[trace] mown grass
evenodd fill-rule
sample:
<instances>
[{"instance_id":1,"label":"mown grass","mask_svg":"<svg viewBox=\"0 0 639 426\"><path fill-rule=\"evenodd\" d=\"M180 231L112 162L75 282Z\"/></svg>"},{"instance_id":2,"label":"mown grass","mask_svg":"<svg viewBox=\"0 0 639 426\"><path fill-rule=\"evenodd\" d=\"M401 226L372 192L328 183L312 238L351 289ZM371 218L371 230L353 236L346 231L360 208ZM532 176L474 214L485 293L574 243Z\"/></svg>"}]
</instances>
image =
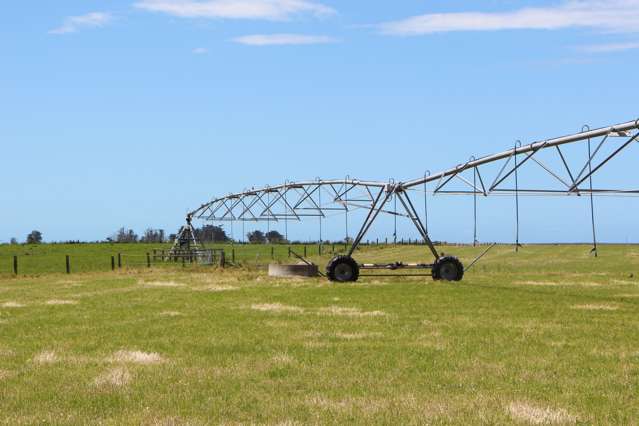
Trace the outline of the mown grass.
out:
<instances>
[{"instance_id":1,"label":"mown grass","mask_svg":"<svg viewBox=\"0 0 639 426\"><path fill-rule=\"evenodd\" d=\"M0 279L0 421L6 424L54 423L59 424L324 424L328 423L387 424L635 424L639 416L639 279L639 246L602 246L599 259L590 257L586 246L530 246L515 254L510 247L497 247L460 283L434 282L427 278L366 278L355 284L331 284L321 279L272 279L256 269L165 268L65 275L59 274ZM422 260L422 248L367 248L357 254L359 260ZM482 249L442 247L444 251L458 254L467 262Z\"/></svg>"}]
</instances>

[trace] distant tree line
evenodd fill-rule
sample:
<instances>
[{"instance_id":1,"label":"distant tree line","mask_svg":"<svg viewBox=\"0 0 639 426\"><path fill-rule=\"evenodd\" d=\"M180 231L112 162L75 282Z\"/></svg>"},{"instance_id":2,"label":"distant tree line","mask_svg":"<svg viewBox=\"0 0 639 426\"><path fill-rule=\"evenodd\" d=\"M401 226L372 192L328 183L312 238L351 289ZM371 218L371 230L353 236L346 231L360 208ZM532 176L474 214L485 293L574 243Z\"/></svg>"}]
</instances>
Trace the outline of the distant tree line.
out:
<instances>
[{"instance_id":1,"label":"distant tree line","mask_svg":"<svg viewBox=\"0 0 639 426\"><path fill-rule=\"evenodd\" d=\"M229 242L230 240L223 228L220 226L206 225L201 228L195 228L194 230L195 236L198 241L205 242Z\"/></svg>"},{"instance_id":2,"label":"distant tree line","mask_svg":"<svg viewBox=\"0 0 639 426\"><path fill-rule=\"evenodd\" d=\"M106 241L118 243L160 243L171 242L176 239L176 234L172 234L166 235L165 230L161 229L153 229L148 227L140 237L134 230L123 227L108 238ZM222 227L211 225L206 225L200 228L194 228L195 237L198 241L205 242L230 242L231 240L226 234Z\"/></svg>"},{"instance_id":3,"label":"distant tree line","mask_svg":"<svg viewBox=\"0 0 639 426\"><path fill-rule=\"evenodd\" d=\"M147 228L140 237L133 229L122 227L113 234L106 238L106 242L115 243L161 243L172 242L176 239L176 234L171 234L167 235L163 229L159 229ZM194 228L195 237L199 241L205 243L220 243L235 242L226 233L222 226L209 225L205 225L200 228ZM275 230L264 232L260 230L255 230L246 234L246 241L251 244L278 244L303 243L299 241L289 241L279 232ZM26 235L25 242L28 244L39 244L43 242L43 235L40 231L35 230ZM81 241L68 240L63 242L69 244L80 244L85 242ZM10 244L20 244L15 237L10 239ZM327 244L331 241L322 241L321 243ZM334 243L343 243L346 241L342 240ZM320 241L312 242L304 242L306 243L320 243Z\"/></svg>"},{"instance_id":4,"label":"distant tree line","mask_svg":"<svg viewBox=\"0 0 639 426\"><path fill-rule=\"evenodd\" d=\"M277 231L273 230L266 233L259 230L255 230L247 234L247 238L249 243L256 244L263 244L267 242L272 244L285 243L287 242L285 238L282 234Z\"/></svg>"}]
</instances>

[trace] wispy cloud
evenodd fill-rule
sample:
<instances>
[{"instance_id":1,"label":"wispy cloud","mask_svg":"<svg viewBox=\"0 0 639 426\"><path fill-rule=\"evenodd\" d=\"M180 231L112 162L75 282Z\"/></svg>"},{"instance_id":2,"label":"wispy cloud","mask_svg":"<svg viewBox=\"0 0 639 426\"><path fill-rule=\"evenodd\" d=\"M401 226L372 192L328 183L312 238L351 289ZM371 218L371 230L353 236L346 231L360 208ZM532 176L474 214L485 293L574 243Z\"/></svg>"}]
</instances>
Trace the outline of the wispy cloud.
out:
<instances>
[{"instance_id":1,"label":"wispy cloud","mask_svg":"<svg viewBox=\"0 0 639 426\"><path fill-rule=\"evenodd\" d=\"M203 55L208 53L208 49L206 48L199 47L192 50L192 53L196 55Z\"/></svg>"},{"instance_id":2,"label":"wispy cloud","mask_svg":"<svg viewBox=\"0 0 639 426\"><path fill-rule=\"evenodd\" d=\"M470 12L428 14L410 17L406 19L382 23L378 27L382 33L390 35L409 36L458 31L487 31L510 30L553 30L567 28L593 28L610 32L639 32L639 0L568 0L553 6L520 9L513 11L492 13Z\"/></svg>"},{"instance_id":3,"label":"wispy cloud","mask_svg":"<svg viewBox=\"0 0 639 426\"><path fill-rule=\"evenodd\" d=\"M639 49L639 42L629 42L625 43L619 43L599 44L582 46L578 47L578 50L589 53L605 53L625 51L630 50Z\"/></svg>"},{"instance_id":4,"label":"wispy cloud","mask_svg":"<svg viewBox=\"0 0 639 426\"><path fill-rule=\"evenodd\" d=\"M82 29L103 27L112 21L113 17L110 13L100 12L93 12L85 15L77 16L73 16L66 18L61 26L49 31L50 34L57 34L55 35L74 33Z\"/></svg>"},{"instance_id":5,"label":"wispy cloud","mask_svg":"<svg viewBox=\"0 0 639 426\"><path fill-rule=\"evenodd\" d=\"M309 0L209 0L205 1L183 0L141 0L134 4L137 8L153 12L158 12L185 18L212 18L235 19L259 19L276 21L290 19L293 15L306 14L320 17L336 14L335 10L325 5Z\"/></svg>"},{"instance_id":6,"label":"wispy cloud","mask_svg":"<svg viewBox=\"0 0 639 426\"><path fill-rule=\"evenodd\" d=\"M324 36L303 35L297 34L274 34L264 35L258 34L256 35L249 35L235 38L231 41L245 45L258 46L281 45L302 45L321 44L334 43L338 41L332 37Z\"/></svg>"}]
</instances>

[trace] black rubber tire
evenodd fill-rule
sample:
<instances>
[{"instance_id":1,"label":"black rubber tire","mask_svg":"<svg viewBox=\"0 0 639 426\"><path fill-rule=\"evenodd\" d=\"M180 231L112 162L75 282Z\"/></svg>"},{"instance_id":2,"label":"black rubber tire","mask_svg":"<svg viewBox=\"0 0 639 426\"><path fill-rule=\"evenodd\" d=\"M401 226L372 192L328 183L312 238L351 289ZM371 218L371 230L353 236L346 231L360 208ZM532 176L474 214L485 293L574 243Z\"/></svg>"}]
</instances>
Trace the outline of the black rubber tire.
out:
<instances>
[{"instance_id":1,"label":"black rubber tire","mask_svg":"<svg viewBox=\"0 0 639 426\"><path fill-rule=\"evenodd\" d=\"M327 265L326 270L326 275L330 281L341 282L354 282L358 280L359 276L359 265L351 256L339 255L331 259Z\"/></svg>"},{"instance_id":2,"label":"black rubber tire","mask_svg":"<svg viewBox=\"0 0 639 426\"><path fill-rule=\"evenodd\" d=\"M435 263L432 270L432 277L434 280L457 281L461 281L464 274L464 267L457 257L450 256L446 256L438 259Z\"/></svg>"}]
</instances>

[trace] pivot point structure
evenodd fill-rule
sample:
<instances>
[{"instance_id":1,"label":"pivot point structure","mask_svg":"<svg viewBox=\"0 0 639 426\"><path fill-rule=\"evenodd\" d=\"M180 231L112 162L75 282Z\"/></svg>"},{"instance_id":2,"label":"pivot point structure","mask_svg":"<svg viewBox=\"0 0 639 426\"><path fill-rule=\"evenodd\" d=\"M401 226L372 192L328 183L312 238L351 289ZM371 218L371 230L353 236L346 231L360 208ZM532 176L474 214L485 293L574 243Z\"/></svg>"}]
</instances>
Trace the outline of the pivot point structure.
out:
<instances>
[{"instance_id":1,"label":"pivot point structure","mask_svg":"<svg viewBox=\"0 0 639 426\"><path fill-rule=\"evenodd\" d=\"M543 140L525 145L518 143L512 148L492 155L471 159L452 168L436 173L427 173L422 177L404 182L386 182L351 179L290 182L279 185L247 190L212 199L187 215L187 228L182 228L187 236L193 218L222 222L278 222L299 221L310 218L323 218L331 212L348 211L352 208L367 209L367 214L347 252L331 259L326 268L326 275L330 280L341 282L357 281L362 271L412 269L428 271L435 280L460 281L464 274L464 267L456 257L439 255L430 238L427 227L415 208L410 192L423 187L426 195L426 184L434 185L433 194L450 194L480 196L509 195L516 197L517 219L519 212L518 198L522 195L555 195L576 196L589 195L592 203L592 195L639 195L639 189L593 188L592 177L614 158L618 156L639 138L639 119L593 130L585 127L581 132L556 138ZM429 262L409 264L399 262L375 264L358 263L353 256L355 251L381 213L408 218L419 233L432 258ZM531 165L554 183L520 189L520 172ZM578 149L587 148L586 160L578 168L570 167L567 157L568 145ZM398 202L402 212L387 208L391 200ZM452 182L461 183L465 189L452 189ZM593 237L594 233L594 213L593 209Z\"/></svg>"}]
</instances>

